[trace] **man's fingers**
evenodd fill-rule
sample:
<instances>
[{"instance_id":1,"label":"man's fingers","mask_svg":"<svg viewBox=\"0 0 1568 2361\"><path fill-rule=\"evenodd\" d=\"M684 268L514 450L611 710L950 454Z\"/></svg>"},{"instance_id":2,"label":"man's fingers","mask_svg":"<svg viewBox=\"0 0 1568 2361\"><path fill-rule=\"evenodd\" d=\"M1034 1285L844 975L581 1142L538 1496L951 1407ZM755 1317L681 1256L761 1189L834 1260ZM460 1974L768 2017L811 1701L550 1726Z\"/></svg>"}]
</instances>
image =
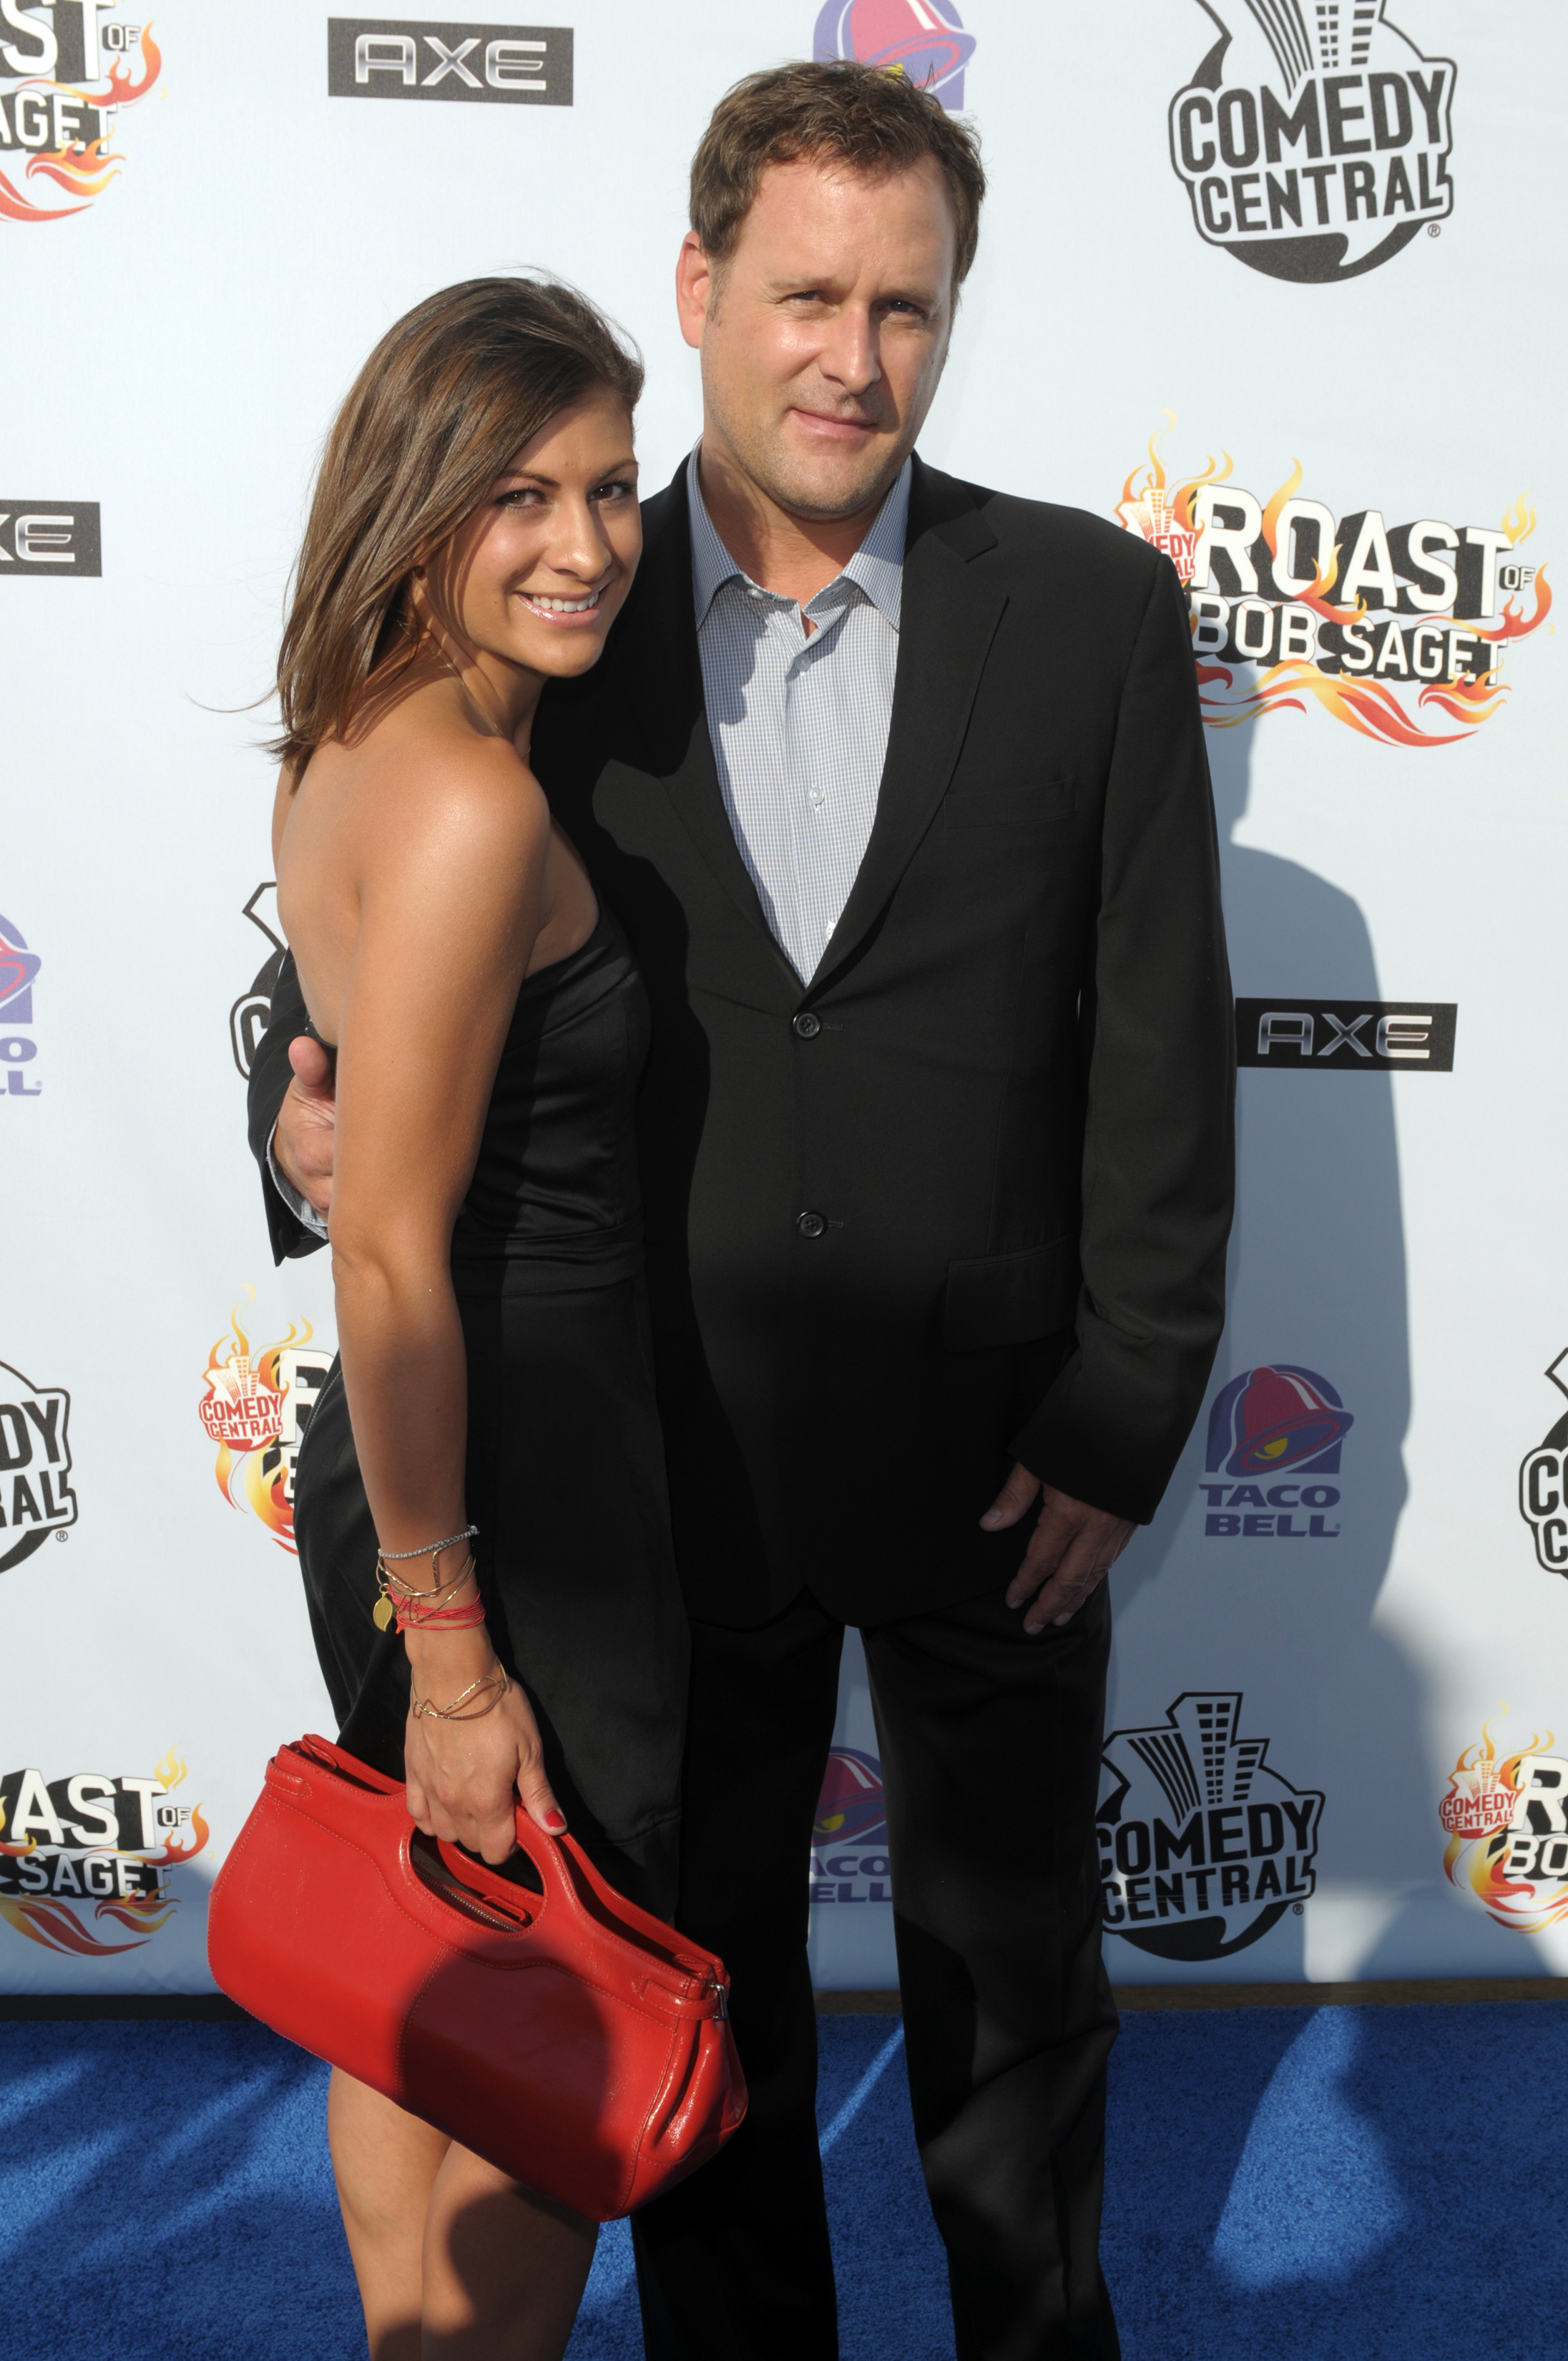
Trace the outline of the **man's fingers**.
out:
<instances>
[{"instance_id":1,"label":"man's fingers","mask_svg":"<svg viewBox=\"0 0 1568 2361\"><path fill-rule=\"evenodd\" d=\"M992 1505L980 1520L982 1529L989 1531L1002 1531L1015 1524L1041 1490L1040 1481L1018 1463L1014 1467Z\"/></svg>"},{"instance_id":2,"label":"man's fingers","mask_svg":"<svg viewBox=\"0 0 1568 2361\"><path fill-rule=\"evenodd\" d=\"M334 1089L334 1070L333 1060L323 1046L312 1036L302 1035L293 1038L289 1045L289 1060L297 1083L304 1092L332 1097Z\"/></svg>"}]
</instances>

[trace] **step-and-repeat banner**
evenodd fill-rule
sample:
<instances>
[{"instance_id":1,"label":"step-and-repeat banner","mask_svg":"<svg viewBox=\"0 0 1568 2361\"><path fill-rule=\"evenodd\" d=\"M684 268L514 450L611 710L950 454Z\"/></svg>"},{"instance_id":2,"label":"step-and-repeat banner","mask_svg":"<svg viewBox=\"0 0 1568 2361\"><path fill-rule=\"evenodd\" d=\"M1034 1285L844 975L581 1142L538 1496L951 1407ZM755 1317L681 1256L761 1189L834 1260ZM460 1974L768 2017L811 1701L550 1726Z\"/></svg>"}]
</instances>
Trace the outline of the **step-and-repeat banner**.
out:
<instances>
[{"instance_id":1,"label":"step-and-repeat banner","mask_svg":"<svg viewBox=\"0 0 1568 2361\"><path fill-rule=\"evenodd\" d=\"M994 191L926 456L979 481L1090 509L1167 550L1188 586L1224 855L1240 1061L1240 1193L1229 1325L1204 1411L1159 1518L1116 1569L1118 1633L1100 1823L1110 1964L1118 1982L1568 1972L1568 1279L1561 1255L1564 673L1552 618L1553 564L1568 544L1555 172L1568 130L1568 18L1555 0L1106 0L551 1L548 25L208 0L0 0L0 222L11 358L0 445L5 821L0 843L0 1990L203 1990L205 1895L277 1741L328 1726L291 1548L291 1471L333 1345L325 1258L271 1268L244 1128L244 1082L282 951L269 866L265 690L315 451L334 406L385 326L443 283L539 265L584 285L637 336L650 365L640 436L649 482L664 481L696 436L698 387L670 296L689 156L714 100L741 72L792 56L860 56L922 79L979 127ZM838 1988L891 1983L894 1882L864 1667L853 1642L808 1875L817 1979ZM1071 673L1070 637L1039 659Z\"/></svg>"}]
</instances>

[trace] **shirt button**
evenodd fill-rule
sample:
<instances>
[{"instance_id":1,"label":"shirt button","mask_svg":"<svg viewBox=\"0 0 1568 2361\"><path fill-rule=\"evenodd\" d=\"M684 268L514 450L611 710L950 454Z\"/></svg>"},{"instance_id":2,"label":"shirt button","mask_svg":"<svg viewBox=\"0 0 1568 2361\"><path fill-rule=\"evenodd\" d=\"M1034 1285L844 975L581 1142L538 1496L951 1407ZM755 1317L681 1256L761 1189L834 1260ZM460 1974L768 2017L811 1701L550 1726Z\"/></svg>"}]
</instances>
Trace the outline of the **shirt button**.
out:
<instances>
[{"instance_id":1,"label":"shirt button","mask_svg":"<svg viewBox=\"0 0 1568 2361\"><path fill-rule=\"evenodd\" d=\"M808 791L808 801L814 809L820 809L827 800L825 792L819 788L814 788Z\"/></svg>"},{"instance_id":2,"label":"shirt button","mask_svg":"<svg viewBox=\"0 0 1568 2361\"><path fill-rule=\"evenodd\" d=\"M828 1224L824 1216L816 1211L805 1211L798 1215L795 1225L799 1235L806 1239L816 1239L824 1235Z\"/></svg>"},{"instance_id":3,"label":"shirt button","mask_svg":"<svg viewBox=\"0 0 1568 2361\"><path fill-rule=\"evenodd\" d=\"M793 1030L798 1038L808 1040L816 1038L821 1031L821 1020L814 1012L805 1011L796 1015L793 1020Z\"/></svg>"}]
</instances>

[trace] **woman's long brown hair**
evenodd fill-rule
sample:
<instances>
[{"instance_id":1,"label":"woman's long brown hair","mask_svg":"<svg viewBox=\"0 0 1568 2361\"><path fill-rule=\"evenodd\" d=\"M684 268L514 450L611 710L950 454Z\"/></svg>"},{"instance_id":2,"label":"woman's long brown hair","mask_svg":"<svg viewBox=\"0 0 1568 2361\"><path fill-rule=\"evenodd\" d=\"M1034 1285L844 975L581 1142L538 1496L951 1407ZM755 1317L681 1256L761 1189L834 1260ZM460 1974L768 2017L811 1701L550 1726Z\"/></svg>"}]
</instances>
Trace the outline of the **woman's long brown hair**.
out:
<instances>
[{"instance_id":1,"label":"woman's long brown hair","mask_svg":"<svg viewBox=\"0 0 1568 2361\"><path fill-rule=\"evenodd\" d=\"M408 598L411 576L476 509L487 489L556 412L601 385L635 407L644 373L605 317L577 291L554 281L494 277L465 282L428 298L397 323L371 354L335 420L325 445L293 582L276 677L284 730L270 749L299 773L316 746L347 734L374 677L378 689L391 686L420 644Z\"/></svg>"}]
</instances>

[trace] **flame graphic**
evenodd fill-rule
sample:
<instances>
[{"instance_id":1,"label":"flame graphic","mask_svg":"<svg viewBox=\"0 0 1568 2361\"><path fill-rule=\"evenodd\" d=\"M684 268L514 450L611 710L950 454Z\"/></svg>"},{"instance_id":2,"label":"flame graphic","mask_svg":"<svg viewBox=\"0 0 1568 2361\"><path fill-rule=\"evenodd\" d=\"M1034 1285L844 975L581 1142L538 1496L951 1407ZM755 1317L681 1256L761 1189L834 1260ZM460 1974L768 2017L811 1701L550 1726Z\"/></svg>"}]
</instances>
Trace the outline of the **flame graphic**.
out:
<instances>
[{"instance_id":1,"label":"flame graphic","mask_svg":"<svg viewBox=\"0 0 1568 2361\"><path fill-rule=\"evenodd\" d=\"M1197 669L1204 720L1211 728L1235 728L1271 709L1305 711L1310 701L1360 733L1387 745L1424 748L1464 741L1497 711L1508 693L1500 677L1500 656L1496 655L1478 671L1449 681L1395 680L1323 670L1311 659L1298 654L1239 678L1236 665L1200 659ZM1169 555L1185 584L1194 572L1198 536L1192 515L1193 496L1201 485L1229 479L1234 464L1229 454L1173 486L1168 483L1161 448L1176 423L1175 413L1167 410L1148 446L1148 467L1130 473L1115 512L1124 525ZM1399 622L1453 623L1468 640L1496 650L1539 629L1552 610L1552 596L1544 565L1535 570L1533 611L1509 598L1497 621L1486 625L1434 616L1399 617ZM1339 550L1321 551L1312 585L1289 598L1328 623L1376 625L1385 616L1359 598L1354 606L1334 605L1330 597L1339 569ZM1293 459L1289 472L1263 507L1261 533L1272 559L1278 560L1280 517L1304 479L1301 462ZM1537 520L1530 494L1521 494L1503 518L1501 529L1515 545L1534 531ZM1427 709L1459 726L1450 729L1424 726Z\"/></svg>"},{"instance_id":2,"label":"flame graphic","mask_svg":"<svg viewBox=\"0 0 1568 2361\"><path fill-rule=\"evenodd\" d=\"M84 1956L108 1956L139 1947L157 1932L179 1905L159 1896L137 1897L122 1902L101 1902L95 1906L94 1918L112 1917L134 1932L130 1942L108 1942L98 1939L68 1905L41 1897L0 1895L0 1916L17 1932L52 1950Z\"/></svg>"},{"instance_id":3,"label":"flame graphic","mask_svg":"<svg viewBox=\"0 0 1568 2361\"><path fill-rule=\"evenodd\" d=\"M1223 454L1223 465L1219 467L1211 454L1202 471L1169 486L1160 448L1177 423L1174 412L1162 412L1164 424L1157 429L1148 445L1148 466L1140 481L1137 468L1128 475L1116 512L1127 529L1137 533L1170 555L1184 584L1191 577L1197 536L1191 512L1192 496L1203 483L1226 480L1234 470L1230 454Z\"/></svg>"},{"instance_id":4,"label":"flame graphic","mask_svg":"<svg viewBox=\"0 0 1568 2361\"><path fill-rule=\"evenodd\" d=\"M117 170L102 169L108 164L117 165L123 159L105 148L101 138L77 149L68 148L38 153L29 159L27 169L27 177L41 173L53 180L69 192L90 197L97 195L117 174Z\"/></svg>"},{"instance_id":5,"label":"flame graphic","mask_svg":"<svg viewBox=\"0 0 1568 2361\"><path fill-rule=\"evenodd\" d=\"M181 1844L171 1833L160 1852L147 1857L150 1866L171 1867L189 1861L204 1849L210 1839L210 1829L200 1806L192 1809L191 1827L192 1841L188 1844Z\"/></svg>"},{"instance_id":6,"label":"flame graphic","mask_svg":"<svg viewBox=\"0 0 1568 2361\"><path fill-rule=\"evenodd\" d=\"M1542 1900L1535 1883L1509 1880L1503 1870L1510 1841L1508 1826L1467 1833L1477 1821L1496 1815L1487 1799L1516 1796L1518 1766L1527 1756L1551 1748L1555 1740L1550 1730L1536 1733L1523 1745L1500 1760L1492 1735L1495 1722L1509 1710L1505 1703L1485 1725L1480 1744L1461 1750L1439 1815L1452 1829L1442 1860L1446 1875L1457 1886L1467 1886L1498 1923L1525 1933L1539 1933L1568 1917L1568 1883L1559 1883L1548 1889L1556 1898Z\"/></svg>"},{"instance_id":7,"label":"flame graphic","mask_svg":"<svg viewBox=\"0 0 1568 2361\"><path fill-rule=\"evenodd\" d=\"M234 1508L249 1507L284 1548L294 1551L291 1505L287 1498L288 1470L280 1459L269 1469L263 1464L280 1430L286 1386L279 1372L282 1353L309 1341L314 1331L308 1321L301 1329L291 1323L285 1337L253 1355L237 1306L231 1317L231 1333L219 1338L211 1348L199 1414L210 1436L219 1443L215 1472L219 1488ZM255 1300L255 1288L246 1289L247 1304Z\"/></svg>"},{"instance_id":8,"label":"flame graphic","mask_svg":"<svg viewBox=\"0 0 1568 2361\"><path fill-rule=\"evenodd\" d=\"M57 208L41 208L34 205L16 189L4 172L0 172L0 217L27 222L37 222L60 219L86 209L83 204Z\"/></svg>"},{"instance_id":9,"label":"flame graphic","mask_svg":"<svg viewBox=\"0 0 1568 2361\"><path fill-rule=\"evenodd\" d=\"M40 174L84 202L57 208L36 205L0 170L0 218L29 222L60 220L82 212L116 176L124 158L107 148L102 138L31 155L25 169L27 179ZM19 84L16 95L24 91L60 92L80 105L97 110L126 107L143 97L159 79L163 60L149 25L142 28L140 39L141 70L134 75L123 58L116 59L108 75L106 89L95 93L67 84L38 79Z\"/></svg>"},{"instance_id":10,"label":"flame graphic","mask_svg":"<svg viewBox=\"0 0 1568 2361\"><path fill-rule=\"evenodd\" d=\"M171 1748L154 1767L153 1776L167 1790L170 1790L182 1782L188 1772L186 1761L177 1749Z\"/></svg>"},{"instance_id":11,"label":"flame graphic","mask_svg":"<svg viewBox=\"0 0 1568 2361\"><path fill-rule=\"evenodd\" d=\"M1500 528L1506 534L1511 545L1516 545L1535 531L1537 520L1535 511L1531 504L1532 495L1526 493L1520 496L1500 520Z\"/></svg>"}]
</instances>

